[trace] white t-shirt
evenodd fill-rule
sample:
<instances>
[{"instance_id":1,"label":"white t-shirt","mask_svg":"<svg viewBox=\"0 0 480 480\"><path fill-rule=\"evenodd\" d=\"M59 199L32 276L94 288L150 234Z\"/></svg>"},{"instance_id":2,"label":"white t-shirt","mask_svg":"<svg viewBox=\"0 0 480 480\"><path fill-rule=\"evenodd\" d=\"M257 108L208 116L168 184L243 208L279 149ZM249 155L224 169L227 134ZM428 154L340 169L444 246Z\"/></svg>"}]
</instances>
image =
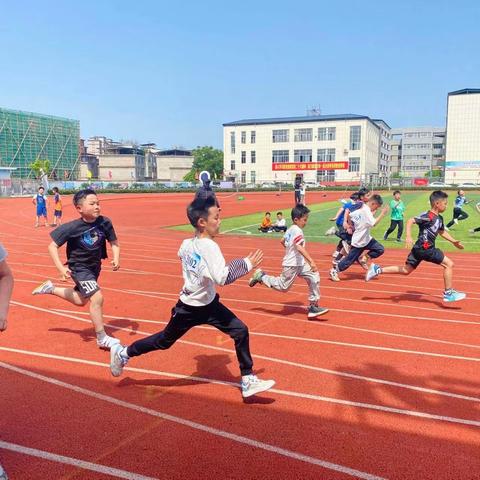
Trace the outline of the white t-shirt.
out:
<instances>
[{"instance_id":1,"label":"white t-shirt","mask_svg":"<svg viewBox=\"0 0 480 480\"><path fill-rule=\"evenodd\" d=\"M367 245L373 237L369 234L371 229L375 224L375 218L370 208L366 203L362 207L350 213L349 217L354 225L354 230L351 243L353 247L363 247Z\"/></svg>"},{"instance_id":2,"label":"white t-shirt","mask_svg":"<svg viewBox=\"0 0 480 480\"><path fill-rule=\"evenodd\" d=\"M283 219L277 219L275 223L275 226L279 227L283 227L286 226L286 222L285 218L281 218Z\"/></svg>"},{"instance_id":3,"label":"white t-shirt","mask_svg":"<svg viewBox=\"0 0 480 480\"><path fill-rule=\"evenodd\" d=\"M305 262L304 258L298 251L296 247L298 245L305 247L305 238L302 229L296 225L292 225L286 232L283 238L285 243L286 252L282 264L284 266L303 266Z\"/></svg>"},{"instance_id":4,"label":"white t-shirt","mask_svg":"<svg viewBox=\"0 0 480 480\"><path fill-rule=\"evenodd\" d=\"M184 303L191 306L204 306L209 304L214 300L216 293L215 284L224 285L229 273L229 268L226 263L218 244L211 239L193 237L195 238L183 240L178 253L182 263L182 273L184 281L183 287L180 293L180 300ZM244 258L249 271L252 269L252 263L246 258Z\"/></svg>"},{"instance_id":5,"label":"white t-shirt","mask_svg":"<svg viewBox=\"0 0 480 480\"><path fill-rule=\"evenodd\" d=\"M7 256L7 252L4 248L2 244L0 244L0 262L4 261L5 260Z\"/></svg>"}]
</instances>

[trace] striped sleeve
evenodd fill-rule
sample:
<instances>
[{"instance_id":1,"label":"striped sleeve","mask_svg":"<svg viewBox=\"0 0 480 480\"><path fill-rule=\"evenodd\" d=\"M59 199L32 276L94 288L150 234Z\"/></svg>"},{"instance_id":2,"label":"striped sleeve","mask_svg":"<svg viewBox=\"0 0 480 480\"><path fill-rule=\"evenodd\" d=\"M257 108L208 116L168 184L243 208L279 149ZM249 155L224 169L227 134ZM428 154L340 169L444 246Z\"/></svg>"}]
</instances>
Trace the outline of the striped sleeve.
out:
<instances>
[{"instance_id":1,"label":"striped sleeve","mask_svg":"<svg viewBox=\"0 0 480 480\"><path fill-rule=\"evenodd\" d=\"M225 285L232 283L239 278L247 274L251 270L251 266L250 262L246 259L242 258L243 259L236 259L231 261L228 265L228 274L224 284Z\"/></svg>"},{"instance_id":2,"label":"striped sleeve","mask_svg":"<svg viewBox=\"0 0 480 480\"><path fill-rule=\"evenodd\" d=\"M293 242L296 246L297 245L301 244L300 245L304 242L304 237L302 232L301 234L298 234L295 238L294 236Z\"/></svg>"}]
</instances>

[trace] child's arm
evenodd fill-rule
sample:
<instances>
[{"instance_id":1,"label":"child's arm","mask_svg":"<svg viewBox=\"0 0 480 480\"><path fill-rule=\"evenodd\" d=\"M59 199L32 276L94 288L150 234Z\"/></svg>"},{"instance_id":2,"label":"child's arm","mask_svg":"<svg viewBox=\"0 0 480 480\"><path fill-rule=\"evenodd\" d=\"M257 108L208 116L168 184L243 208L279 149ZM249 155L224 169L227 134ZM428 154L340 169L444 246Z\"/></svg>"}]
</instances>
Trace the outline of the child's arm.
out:
<instances>
[{"instance_id":1,"label":"child's arm","mask_svg":"<svg viewBox=\"0 0 480 480\"><path fill-rule=\"evenodd\" d=\"M113 259L111 262L114 271L115 271L119 270L120 266L120 248L118 240L115 240L110 242L110 243L112 250L113 255Z\"/></svg>"},{"instance_id":2,"label":"child's arm","mask_svg":"<svg viewBox=\"0 0 480 480\"><path fill-rule=\"evenodd\" d=\"M414 216L407 221L406 228L406 247L410 249L411 249L413 245L412 232L412 227L415 222L416 224Z\"/></svg>"},{"instance_id":3,"label":"child's arm","mask_svg":"<svg viewBox=\"0 0 480 480\"><path fill-rule=\"evenodd\" d=\"M345 213L343 225L344 229L350 234L354 233L353 232L352 224L350 220L350 213L349 209L345 209Z\"/></svg>"},{"instance_id":4,"label":"child's arm","mask_svg":"<svg viewBox=\"0 0 480 480\"><path fill-rule=\"evenodd\" d=\"M313 259L304 247L300 245L295 245L295 246L297 250L305 259L309 264L311 268L312 271L314 272L318 271L317 267Z\"/></svg>"},{"instance_id":5,"label":"child's arm","mask_svg":"<svg viewBox=\"0 0 480 480\"><path fill-rule=\"evenodd\" d=\"M49 244L48 249L49 253L56 267L62 276L64 278L68 278L72 275L71 274L70 270L65 266L63 264L59 256L59 252L58 251L60 247L54 242L53 241Z\"/></svg>"},{"instance_id":6,"label":"child's arm","mask_svg":"<svg viewBox=\"0 0 480 480\"><path fill-rule=\"evenodd\" d=\"M32 202L35 206L36 204L36 199L35 195L32 199Z\"/></svg>"},{"instance_id":7,"label":"child's arm","mask_svg":"<svg viewBox=\"0 0 480 480\"><path fill-rule=\"evenodd\" d=\"M5 260L0 262L0 331L6 330L7 326L7 317L9 305L14 283L13 276L9 267Z\"/></svg>"},{"instance_id":8,"label":"child's arm","mask_svg":"<svg viewBox=\"0 0 480 480\"><path fill-rule=\"evenodd\" d=\"M340 207L335 216L329 219L331 221L336 221L341 214L344 209L344 207Z\"/></svg>"},{"instance_id":9,"label":"child's arm","mask_svg":"<svg viewBox=\"0 0 480 480\"><path fill-rule=\"evenodd\" d=\"M387 213L388 211L388 206L384 207L380 213L376 218L373 226L376 226L382 219Z\"/></svg>"},{"instance_id":10,"label":"child's arm","mask_svg":"<svg viewBox=\"0 0 480 480\"><path fill-rule=\"evenodd\" d=\"M285 249L285 238L283 237L280 241L280 242Z\"/></svg>"},{"instance_id":11,"label":"child's arm","mask_svg":"<svg viewBox=\"0 0 480 480\"><path fill-rule=\"evenodd\" d=\"M445 230L441 231L439 233L440 237L441 236L446 240L452 243L456 248L460 249L464 249L464 247L461 243L461 241L455 239Z\"/></svg>"}]
</instances>

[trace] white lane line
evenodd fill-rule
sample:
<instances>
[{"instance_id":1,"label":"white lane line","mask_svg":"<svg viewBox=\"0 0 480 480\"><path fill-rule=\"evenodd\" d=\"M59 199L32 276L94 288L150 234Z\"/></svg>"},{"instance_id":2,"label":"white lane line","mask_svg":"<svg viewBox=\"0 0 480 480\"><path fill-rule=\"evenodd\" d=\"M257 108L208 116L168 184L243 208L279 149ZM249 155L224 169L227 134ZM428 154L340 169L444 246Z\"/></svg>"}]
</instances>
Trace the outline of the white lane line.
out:
<instances>
[{"instance_id":1,"label":"white lane line","mask_svg":"<svg viewBox=\"0 0 480 480\"><path fill-rule=\"evenodd\" d=\"M474 397L470 397L449 392L421 387L409 384L405 384L397 382L345 372L318 367L312 365L295 362L277 358L256 354L252 357L276 363L282 364L298 368L305 369L331 375L375 383L427 393L454 398L477 401L479 400ZM219 351L225 352L232 356L235 355L234 350L186 340L178 340L177 343ZM42 308L16 302L18 305L33 309L66 317L87 323L91 323L90 320L77 317L73 315L66 314ZM110 328L131 333L132 330L122 327L118 327L110 325ZM146 336L152 333L137 331L135 333Z\"/></svg>"},{"instance_id":2,"label":"white lane line","mask_svg":"<svg viewBox=\"0 0 480 480\"><path fill-rule=\"evenodd\" d=\"M78 459L28 447L0 440L0 448L18 453L35 457L91 471L119 478L130 480L155 480L155 478L142 475L119 469L85 461ZM0 363L0 366L5 367L6 364Z\"/></svg>"},{"instance_id":3,"label":"white lane line","mask_svg":"<svg viewBox=\"0 0 480 480\"><path fill-rule=\"evenodd\" d=\"M73 391L80 394L118 406L159 418L196 430L200 431L235 442L282 456L314 465L355 477L367 480L383 480L382 477L377 476L361 471L306 455L229 432L208 426L203 424L131 403L75 385L60 381L52 377L41 375L0 361L0 367L10 370L23 375Z\"/></svg>"},{"instance_id":4,"label":"white lane line","mask_svg":"<svg viewBox=\"0 0 480 480\"><path fill-rule=\"evenodd\" d=\"M349 407L360 408L422 418L429 420L442 421L450 423L466 424L471 426L480 427L480 421L433 414L425 412L403 409L375 404L364 403L317 395L273 388L268 391L281 395L335 404L343 405ZM138 373L144 373L155 376L166 377L225 386L239 388L238 383L213 379L153 370L126 367L125 370ZM21 354L46 358L107 368L109 368L109 364L72 357L68 357L16 349L5 347L0 347L0 350L8 351ZM461 399L478 402L480 399L472 397L464 397Z\"/></svg>"},{"instance_id":5,"label":"white lane line","mask_svg":"<svg viewBox=\"0 0 480 480\"><path fill-rule=\"evenodd\" d=\"M388 332L384 331L341 325L329 322L313 322L310 320L305 320L300 318L284 317L267 313L255 312L248 310L244 310L236 308L235 311L255 316L264 316L271 319L277 319L283 322L286 320L291 321L308 324L316 328L336 328L375 334L422 341L449 345L476 349L480 349L480 345L476 345L418 336ZM169 322L163 321L139 318L135 317L119 316L103 314L104 318L128 320L134 322L153 324L165 325ZM66 309L52 308L54 311L86 316L88 316L89 312L70 310ZM214 327L209 327L197 326L196 328L215 330Z\"/></svg>"}]
</instances>

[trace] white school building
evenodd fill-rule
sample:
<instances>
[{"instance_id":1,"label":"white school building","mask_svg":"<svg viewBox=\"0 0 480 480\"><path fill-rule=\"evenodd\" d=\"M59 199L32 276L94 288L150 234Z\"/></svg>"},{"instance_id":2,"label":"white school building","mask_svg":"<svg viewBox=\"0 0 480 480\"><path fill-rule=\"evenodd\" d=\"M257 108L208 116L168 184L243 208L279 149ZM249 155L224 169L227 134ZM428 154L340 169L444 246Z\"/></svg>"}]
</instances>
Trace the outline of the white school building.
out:
<instances>
[{"instance_id":1,"label":"white school building","mask_svg":"<svg viewBox=\"0 0 480 480\"><path fill-rule=\"evenodd\" d=\"M347 114L343 115L326 115L280 118L252 119L224 123L224 175L227 180L232 180L242 184L260 184L266 182L283 182L292 183L297 173L302 173L306 182L318 182L324 185L356 185L364 182L386 185L390 174L390 127L382 120L375 120L363 115Z\"/></svg>"}]
</instances>

